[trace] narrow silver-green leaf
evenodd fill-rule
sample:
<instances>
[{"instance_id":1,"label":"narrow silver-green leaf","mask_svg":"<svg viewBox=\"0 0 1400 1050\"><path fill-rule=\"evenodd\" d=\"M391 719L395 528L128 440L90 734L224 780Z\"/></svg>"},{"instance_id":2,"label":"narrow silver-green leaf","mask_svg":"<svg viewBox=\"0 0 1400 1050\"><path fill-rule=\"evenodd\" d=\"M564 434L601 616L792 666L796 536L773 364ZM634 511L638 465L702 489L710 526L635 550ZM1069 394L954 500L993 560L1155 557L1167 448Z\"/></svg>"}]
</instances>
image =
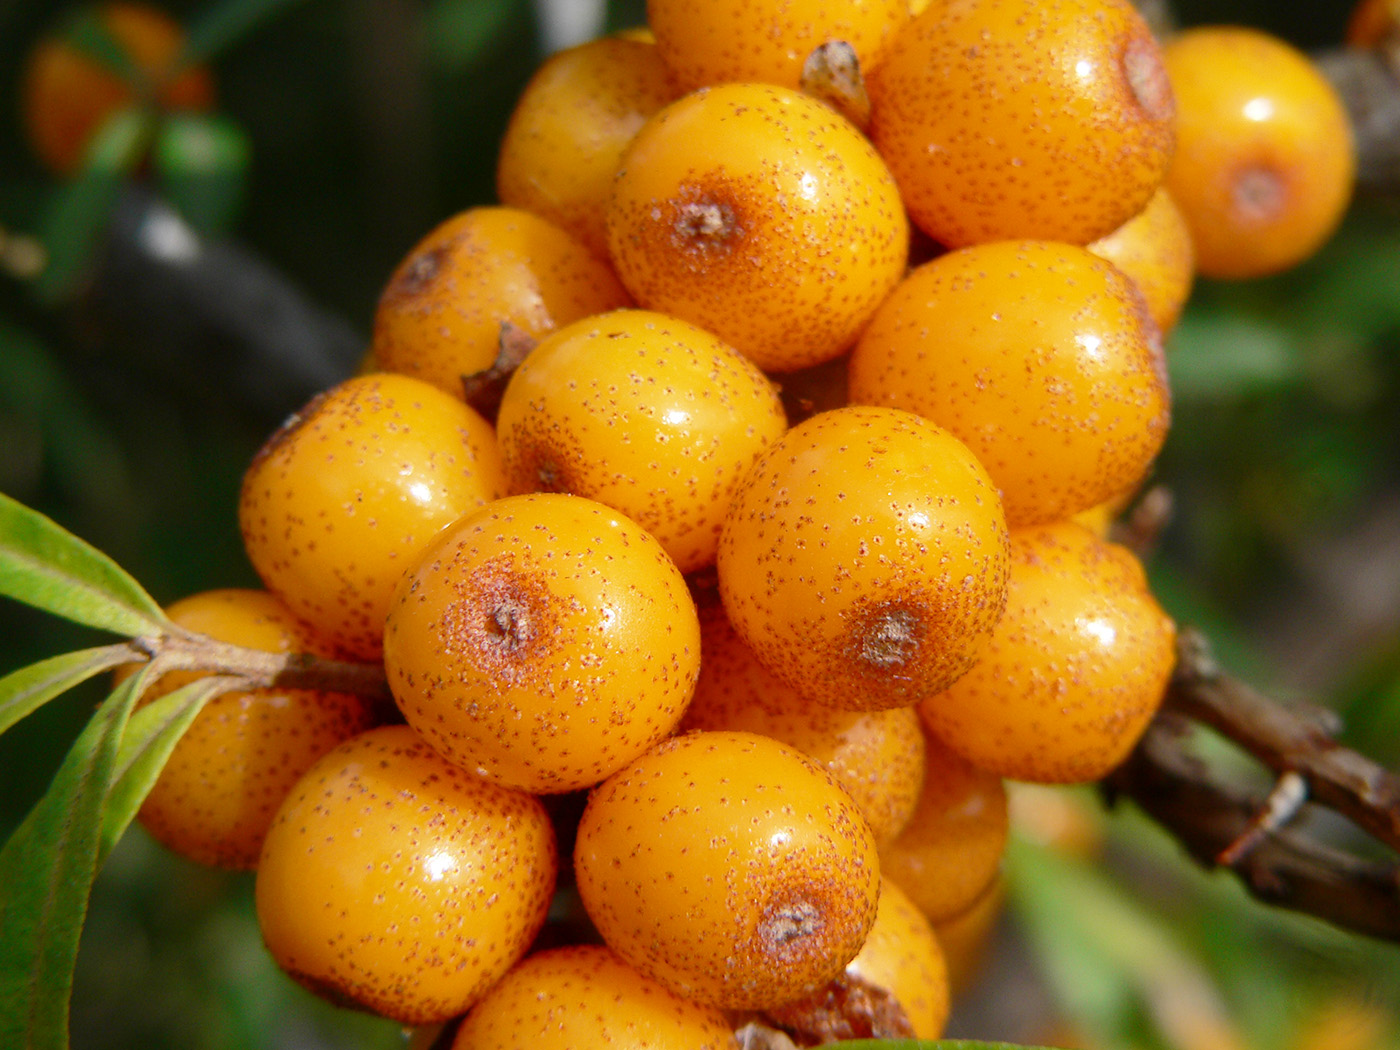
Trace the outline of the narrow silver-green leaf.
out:
<instances>
[{"instance_id":1,"label":"narrow silver-green leaf","mask_svg":"<svg viewBox=\"0 0 1400 1050\"><path fill-rule=\"evenodd\" d=\"M289 8L302 0L221 0L209 6L187 25L185 42L178 63L181 69L202 63L224 50L252 31L262 22Z\"/></svg>"},{"instance_id":2,"label":"narrow silver-green leaf","mask_svg":"<svg viewBox=\"0 0 1400 1050\"><path fill-rule=\"evenodd\" d=\"M47 792L0 851L0 1045L9 1050L68 1050L69 1008L75 963L97 861L107 799L114 778L121 741L133 705L148 677L144 668L124 681L103 703L68 752Z\"/></svg>"},{"instance_id":3,"label":"narrow silver-green leaf","mask_svg":"<svg viewBox=\"0 0 1400 1050\"><path fill-rule=\"evenodd\" d=\"M66 42L85 54L134 87L140 88L144 75L125 46L110 30L100 9L94 6L77 11L67 21L63 29L63 36Z\"/></svg>"},{"instance_id":4,"label":"narrow silver-green leaf","mask_svg":"<svg viewBox=\"0 0 1400 1050\"><path fill-rule=\"evenodd\" d=\"M0 734L45 703L93 676L131 659L131 651L126 645L116 644L70 652L46 659L21 668L0 679Z\"/></svg>"},{"instance_id":5,"label":"narrow silver-green leaf","mask_svg":"<svg viewBox=\"0 0 1400 1050\"><path fill-rule=\"evenodd\" d=\"M107 556L70 533L45 516L0 493L0 594L76 622L132 637L161 632L166 621L159 606L138 583Z\"/></svg>"},{"instance_id":6,"label":"narrow silver-green leaf","mask_svg":"<svg viewBox=\"0 0 1400 1050\"><path fill-rule=\"evenodd\" d=\"M108 799L98 856L98 865L102 863L135 817L178 741L209 700L219 693L235 687L237 682L229 678L212 676L199 679L154 700L135 711L128 722L117 758L113 785Z\"/></svg>"}]
</instances>

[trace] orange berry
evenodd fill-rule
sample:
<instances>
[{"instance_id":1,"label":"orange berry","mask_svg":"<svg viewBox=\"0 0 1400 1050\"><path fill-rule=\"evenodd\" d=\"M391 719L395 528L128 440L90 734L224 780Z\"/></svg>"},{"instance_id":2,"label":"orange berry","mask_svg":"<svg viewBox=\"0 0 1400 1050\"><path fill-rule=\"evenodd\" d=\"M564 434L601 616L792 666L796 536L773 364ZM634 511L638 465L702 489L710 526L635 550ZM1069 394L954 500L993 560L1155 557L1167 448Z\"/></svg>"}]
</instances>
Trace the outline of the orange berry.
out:
<instances>
[{"instance_id":1,"label":"orange berry","mask_svg":"<svg viewBox=\"0 0 1400 1050\"><path fill-rule=\"evenodd\" d=\"M934 1041L940 1037L949 1014L950 1002L947 968L942 949L930 922L907 895L891 879L885 878L881 882L880 896L875 923L862 949L847 967L846 972L890 992L903 1010L910 1023L915 1038Z\"/></svg>"},{"instance_id":2,"label":"orange berry","mask_svg":"<svg viewBox=\"0 0 1400 1050\"><path fill-rule=\"evenodd\" d=\"M501 494L505 485L492 426L467 405L422 381L399 375L373 374L352 378L317 396L268 439L244 476L239 513L245 548L264 584L332 645L336 653L353 659L374 660L381 654L384 620L397 580L439 528Z\"/></svg>"},{"instance_id":3,"label":"orange berry","mask_svg":"<svg viewBox=\"0 0 1400 1050\"><path fill-rule=\"evenodd\" d=\"M1164 336L1174 328L1187 301L1195 275L1194 246L1185 219L1163 187L1157 191L1144 209L1116 230L1087 246L1089 251L1113 264L1133 281L1142 293L1154 321Z\"/></svg>"},{"instance_id":4,"label":"orange berry","mask_svg":"<svg viewBox=\"0 0 1400 1050\"><path fill-rule=\"evenodd\" d=\"M342 744L312 766L282 804L266 838L256 881L256 906L263 939L277 963L299 983L342 1004L358 1006L409 1025L431 1024L460 1015L523 955L545 919L558 868L553 831L542 804L530 795L492 783L449 764L405 725L374 729Z\"/></svg>"},{"instance_id":5,"label":"orange berry","mask_svg":"<svg viewBox=\"0 0 1400 1050\"><path fill-rule=\"evenodd\" d=\"M1126 548L1102 541L1078 523L1064 523L1012 531L1011 587L1006 611L979 663L948 690L924 700L919 709L932 733L970 762L1005 777L1040 782L1070 783L1100 780L1126 756L1160 705L1175 659L1175 627L1148 590L1141 564Z\"/></svg>"},{"instance_id":6,"label":"orange berry","mask_svg":"<svg viewBox=\"0 0 1400 1050\"><path fill-rule=\"evenodd\" d=\"M318 758L343 741L377 724L378 718L373 702L348 693L279 688L223 693L209 700L177 743L139 811L139 820L150 834L171 850L198 863L236 869L254 869L274 811L302 773ZM221 641L274 653L317 652L322 643L271 594L257 590L219 589L193 595L169 605L165 613L176 625ZM203 676L194 672L168 672L142 695L143 705ZM135 668L123 668L119 679Z\"/></svg>"},{"instance_id":7,"label":"orange berry","mask_svg":"<svg viewBox=\"0 0 1400 1050\"><path fill-rule=\"evenodd\" d=\"M972 665L1001 614L1006 586L1007 534L1000 502L984 468L956 437L918 416L895 409L853 406L819 414L791 429L752 469L726 518L717 561L721 599L736 630L773 674L815 700L849 710L874 710L910 705L952 682Z\"/></svg>"},{"instance_id":8,"label":"orange berry","mask_svg":"<svg viewBox=\"0 0 1400 1050\"><path fill-rule=\"evenodd\" d=\"M776 390L755 364L709 333L691 324L648 311L622 310L576 322L544 339L515 371L503 397L497 419L497 431L509 487L515 492L545 491L568 492L598 500L625 513L655 536L684 573L713 564L722 521L733 493L759 454L786 430L786 419Z\"/></svg>"},{"instance_id":9,"label":"orange berry","mask_svg":"<svg viewBox=\"0 0 1400 1050\"><path fill-rule=\"evenodd\" d=\"M894 172L914 223L949 248L1002 239L1035 238L1083 244L1108 234L1143 208L1164 177L1172 146L1173 101L1158 45L1145 21L1127 0L1064 0L1050 5L1031 0L983 0L977 3L933 4L901 30L869 80L872 139Z\"/></svg>"},{"instance_id":10,"label":"orange berry","mask_svg":"<svg viewBox=\"0 0 1400 1050\"><path fill-rule=\"evenodd\" d=\"M646 119L680 94L653 43L611 35L554 54L539 67L517 100L499 150L496 179L497 193L501 203L535 213L567 231L601 258L608 257L604 211L622 152Z\"/></svg>"},{"instance_id":11,"label":"orange berry","mask_svg":"<svg viewBox=\"0 0 1400 1050\"><path fill-rule=\"evenodd\" d=\"M873 311L902 275L907 259L908 225L897 187L883 161L856 127L825 105L791 90L763 84L729 84L697 91L667 106L644 125L625 152L606 214L611 255L621 280L641 305L697 324L739 349L766 371L789 371L835 357L852 344Z\"/></svg>"},{"instance_id":12,"label":"orange berry","mask_svg":"<svg viewBox=\"0 0 1400 1050\"><path fill-rule=\"evenodd\" d=\"M745 731L768 736L802 752L828 770L855 799L878 844L896 836L912 815L922 785L925 747L922 726L913 707L877 711L844 711L812 702L764 668L734 630L720 604L713 599L700 605L702 662L695 695L681 723L681 729Z\"/></svg>"},{"instance_id":13,"label":"orange berry","mask_svg":"<svg viewBox=\"0 0 1400 1050\"><path fill-rule=\"evenodd\" d=\"M22 89L23 125L36 155L50 170L61 175L74 174L81 166L91 139L108 117L133 104L148 103L168 111L211 109L214 102L214 85L209 69L199 66L175 70L174 63L184 44L184 31L164 12L140 3L107 3L81 8L75 17L95 19L125 53L142 82L133 85L66 37L61 28L40 40L27 59Z\"/></svg>"},{"instance_id":14,"label":"orange berry","mask_svg":"<svg viewBox=\"0 0 1400 1050\"><path fill-rule=\"evenodd\" d=\"M572 236L545 219L513 207L477 207L456 214L429 232L398 265L383 291L376 310L371 352L382 369L417 376L456 396L463 397L463 379L491 368L500 352L504 324L536 338L574 320L630 304L611 268Z\"/></svg>"},{"instance_id":15,"label":"orange berry","mask_svg":"<svg viewBox=\"0 0 1400 1050\"><path fill-rule=\"evenodd\" d=\"M896 31L909 17L907 0L707 0L647 0L647 17L661 54L686 90L724 82L760 82L798 89L807 57L819 46L839 40L853 46L863 71L874 67Z\"/></svg>"},{"instance_id":16,"label":"orange berry","mask_svg":"<svg viewBox=\"0 0 1400 1050\"><path fill-rule=\"evenodd\" d=\"M996 925L1003 912L1005 903L1005 887L1003 879L999 874L972 904L957 914L934 924L935 933L942 948L947 966L951 994L955 999L970 987L982 973Z\"/></svg>"},{"instance_id":17,"label":"orange berry","mask_svg":"<svg viewBox=\"0 0 1400 1050\"><path fill-rule=\"evenodd\" d=\"M665 741L594 789L579 823L574 867L583 904L608 945L635 967L685 997L731 1009L761 1009L807 994L836 976L857 953L874 921L879 882L875 842L852 800L827 772L799 753L769 738L744 733L696 732Z\"/></svg>"},{"instance_id":18,"label":"orange berry","mask_svg":"<svg viewBox=\"0 0 1400 1050\"><path fill-rule=\"evenodd\" d=\"M939 924L969 908L998 876L1009 828L1006 790L999 776L971 765L938 741L929 738L924 785L916 811L899 837L879 849L882 872L908 894L930 921Z\"/></svg>"},{"instance_id":19,"label":"orange berry","mask_svg":"<svg viewBox=\"0 0 1400 1050\"><path fill-rule=\"evenodd\" d=\"M1055 520L1089 508L1136 484L1146 473L1166 437L1171 413L1160 336L1139 291L1120 271L1083 248L1050 242L997 242L949 252L914 270L881 307L850 357L850 395L853 402L891 406L916 412L954 433L977 455L999 488L1008 520L1013 524Z\"/></svg>"},{"instance_id":20,"label":"orange berry","mask_svg":"<svg viewBox=\"0 0 1400 1050\"><path fill-rule=\"evenodd\" d=\"M650 1050L737 1050L732 1030L721 1010L685 1000L634 969L604 945L577 945L541 951L521 961L471 1009L451 1045L451 1050L597 1050L608 1047L635 1047Z\"/></svg>"},{"instance_id":21,"label":"orange berry","mask_svg":"<svg viewBox=\"0 0 1400 1050\"><path fill-rule=\"evenodd\" d=\"M1397 29L1397 15L1400 11L1394 0L1357 0L1352 9L1345 31L1345 41L1348 46L1358 48L1374 48L1382 44Z\"/></svg>"},{"instance_id":22,"label":"orange berry","mask_svg":"<svg viewBox=\"0 0 1400 1050\"><path fill-rule=\"evenodd\" d=\"M1248 278L1280 271L1306 259L1332 234L1350 200L1356 166L1349 116L1334 89L1304 54L1281 40L1254 29L1235 27L1197 27L1178 34L1165 47L1165 63L1178 99L1177 150L1166 184L1191 229L1200 274L1220 278Z\"/></svg>"},{"instance_id":23,"label":"orange berry","mask_svg":"<svg viewBox=\"0 0 1400 1050\"><path fill-rule=\"evenodd\" d=\"M389 611L383 651L390 687L406 720L448 759L489 779L534 792L564 792L594 785L673 731L691 697L699 667L700 640L695 608L683 578L655 539L623 515L591 500L560 493L505 497L465 517L438 535L402 578Z\"/></svg>"}]
</instances>

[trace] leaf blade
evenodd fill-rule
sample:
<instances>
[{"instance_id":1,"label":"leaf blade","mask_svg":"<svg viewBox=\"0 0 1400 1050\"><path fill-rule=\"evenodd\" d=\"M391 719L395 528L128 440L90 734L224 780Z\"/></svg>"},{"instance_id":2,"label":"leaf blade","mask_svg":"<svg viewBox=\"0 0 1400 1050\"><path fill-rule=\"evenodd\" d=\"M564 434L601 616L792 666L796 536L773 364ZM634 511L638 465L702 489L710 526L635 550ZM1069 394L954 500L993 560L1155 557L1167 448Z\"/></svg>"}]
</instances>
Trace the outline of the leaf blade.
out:
<instances>
[{"instance_id":1,"label":"leaf blade","mask_svg":"<svg viewBox=\"0 0 1400 1050\"><path fill-rule=\"evenodd\" d=\"M43 704L96 675L131 659L132 654L126 645L117 644L74 651L39 661L21 668L0 679L0 735Z\"/></svg>"}]
</instances>

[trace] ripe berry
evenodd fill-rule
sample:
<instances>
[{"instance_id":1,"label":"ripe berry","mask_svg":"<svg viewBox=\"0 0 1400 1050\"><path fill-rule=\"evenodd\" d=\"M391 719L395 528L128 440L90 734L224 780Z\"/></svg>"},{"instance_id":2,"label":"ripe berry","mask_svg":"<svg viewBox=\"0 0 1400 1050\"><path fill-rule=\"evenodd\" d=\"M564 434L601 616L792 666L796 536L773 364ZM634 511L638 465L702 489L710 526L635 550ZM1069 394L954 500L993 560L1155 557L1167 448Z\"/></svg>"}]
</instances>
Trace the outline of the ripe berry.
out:
<instances>
[{"instance_id":1,"label":"ripe berry","mask_svg":"<svg viewBox=\"0 0 1400 1050\"><path fill-rule=\"evenodd\" d=\"M1130 278L1142 293L1150 314L1164 337L1173 329L1188 299L1195 275L1195 253L1190 231L1182 214L1163 187L1157 191L1144 209L1113 232L1087 245L1090 252L1110 262Z\"/></svg>"}]
</instances>

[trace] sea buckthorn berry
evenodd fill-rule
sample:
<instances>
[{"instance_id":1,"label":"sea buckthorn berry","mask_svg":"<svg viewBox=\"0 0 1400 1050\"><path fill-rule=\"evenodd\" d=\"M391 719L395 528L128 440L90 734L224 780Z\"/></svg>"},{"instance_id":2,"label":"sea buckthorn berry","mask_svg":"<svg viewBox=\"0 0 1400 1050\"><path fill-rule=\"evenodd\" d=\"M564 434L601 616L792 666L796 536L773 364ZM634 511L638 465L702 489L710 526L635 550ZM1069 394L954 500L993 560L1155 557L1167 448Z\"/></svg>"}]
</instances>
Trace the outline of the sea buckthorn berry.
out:
<instances>
[{"instance_id":1,"label":"sea buckthorn berry","mask_svg":"<svg viewBox=\"0 0 1400 1050\"><path fill-rule=\"evenodd\" d=\"M709 333L686 322L648 311L622 310L576 322L543 339L511 376L497 416L497 432L509 487L515 492L552 491L587 496L624 512L655 536L684 573L713 564L722 521L733 493L759 454L786 431L786 416L775 388L754 363Z\"/></svg>"},{"instance_id":2,"label":"sea buckthorn berry","mask_svg":"<svg viewBox=\"0 0 1400 1050\"><path fill-rule=\"evenodd\" d=\"M949 689L922 702L920 712L930 730L950 748L982 768L1013 779L1061 784L1101 779L1126 756L1160 705L1175 659L1175 626L1148 590L1140 563L1126 548L1100 540L1081 525L1069 522L1013 531L1011 582L1007 610L979 664Z\"/></svg>"},{"instance_id":3,"label":"sea buckthorn berry","mask_svg":"<svg viewBox=\"0 0 1400 1050\"><path fill-rule=\"evenodd\" d=\"M593 1050L608 1047L636 1047L648 1050L737 1050L733 1032L722 1010L684 999L634 969L605 945L577 945L541 951L521 961L470 1010L451 1046L451 1050Z\"/></svg>"},{"instance_id":4,"label":"sea buckthorn berry","mask_svg":"<svg viewBox=\"0 0 1400 1050\"><path fill-rule=\"evenodd\" d=\"M504 325L537 339L557 327L592 314L625 306L631 302L609 266L573 237L546 219L517 208L477 207L456 214L429 232L398 265L384 288L375 313L371 351L380 368L421 378L458 397L464 397L463 379L492 368L500 354Z\"/></svg>"},{"instance_id":5,"label":"sea buckthorn berry","mask_svg":"<svg viewBox=\"0 0 1400 1050\"><path fill-rule=\"evenodd\" d=\"M35 153L50 170L61 175L74 174L82 164L90 141L106 119L127 106L146 101L168 111L206 111L214 106L214 81L206 66L174 67L184 41L183 29L161 10L138 3L107 3L81 8L73 18L96 20L127 57L144 84L134 85L69 39L62 26L39 41L27 60L22 89L23 124Z\"/></svg>"},{"instance_id":6,"label":"sea buckthorn berry","mask_svg":"<svg viewBox=\"0 0 1400 1050\"><path fill-rule=\"evenodd\" d=\"M655 539L620 513L591 500L564 494L535 494L502 498L441 532L401 580L388 616L384 653L390 688L406 720L450 760L491 780L539 793L565 792L594 785L673 731L691 697L699 667L700 639L696 611L683 577Z\"/></svg>"},{"instance_id":7,"label":"sea buckthorn berry","mask_svg":"<svg viewBox=\"0 0 1400 1050\"><path fill-rule=\"evenodd\" d=\"M343 741L374 726L379 720L373 702L349 693L302 689L277 688L223 693L209 700L177 743L139 811L139 820L150 834L173 851L199 863L235 869L254 869L273 813L303 772L317 759ZM323 644L272 595L258 590L222 589L198 593L169 605L165 614L179 626L221 641L275 653L316 652ZM142 695L143 705L203 676L195 672L168 672Z\"/></svg>"},{"instance_id":8,"label":"sea buckthorn berry","mask_svg":"<svg viewBox=\"0 0 1400 1050\"><path fill-rule=\"evenodd\" d=\"M264 584L332 645L336 654L365 661L379 658L385 618L396 581L441 527L504 493L504 480L494 431L476 411L433 386L406 376L381 373L351 378L316 397L268 439L244 476L239 513L245 548Z\"/></svg>"},{"instance_id":9,"label":"sea buckthorn berry","mask_svg":"<svg viewBox=\"0 0 1400 1050\"><path fill-rule=\"evenodd\" d=\"M1164 336L1174 328L1187 301L1195 275L1194 246L1185 219L1165 188L1160 188L1143 210L1113 232L1087 246L1089 251L1113 264L1133 281L1142 293L1152 318Z\"/></svg>"},{"instance_id":10,"label":"sea buckthorn berry","mask_svg":"<svg viewBox=\"0 0 1400 1050\"><path fill-rule=\"evenodd\" d=\"M814 700L850 710L874 710L911 705L951 683L973 664L1001 614L1006 589L1007 533L999 498L984 468L963 443L941 428L907 411L869 406L851 406L819 414L791 429L757 464L738 493L724 524L717 563L720 592L732 625L770 671Z\"/></svg>"},{"instance_id":11,"label":"sea buckthorn berry","mask_svg":"<svg viewBox=\"0 0 1400 1050\"><path fill-rule=\"evenodd\" d=\"M763 82L795 89L800 86L805 60L821 45L838 40L853 46L863 71L874 67L896 31L910 17L906 0L659 0L647 0L647 20L657 38L657 48L686 90L724 82Z\"/></svg>"},{"instance_id":12,"label":"sea buckthorn berry","mask_svg":"<svg viewBox=\"0 0 1400 1050\"><path fill-rule=\"evenodd\" d=\"M1143 208L1164 177L1172 146L1173 100L1158 45L1145 21L1127 0L1063 0L1051 5L1032 0L983 0L977 3L934 3L900 31L868 83L872 107L870 135L895 174L914 223L949 248L1002 239L1036 238L1084 244L1107 234Z\"/></svg>"},{"instance_id":13,"label":"sea buckthorn berry","mask_svg":"<svg viewBox=\"0 0 1400 1050\"><path fill-rule=\"evenodd\" d=\"M406 726L386 726L363 733L331 751L308 770L282 804L265 840L254 891L262 936L275 961L298 982L336 1002L366 1009L408 1025L426 1025L458 1016L521 958L544 922L558 871L552 827L538 798L497 785L452 765Z\"/></svg>"},{"instance_id":14,"label":"sea buckthorn berry","mask_svg":"<svg viewBox=\"0 0 1400 1050\"><path fill-rule=\"evenodd\" d=\"M984 970L994 931L1004 909L1005 901L1004 880L999 874L982 894L968 907L958 914L933 924L946 963L951 996L955 1000L977 981Z\"/></svg>"},{"instance_id":15,"label":"sea buckthorn berry","mask_svg":"<svg viewBox=\"0 0 1400 1050\"><path fill-rule=\"evenodd\" d=\"M846 711L810 702L805 695L769 673L735 632L718 600L700 602L702 662L694 697L681 723L681 729L745 731L771 737L802 752L831 772L856 801L878 844L892 839L910 820L922 786L925 744L922 726L912 706L879 711Z\"/></svg>"},{"instance_id":16,"label":"sea buckthorn berry","mask_svg":"<svg viewBox=\"0 0 1400 1050\"><path fill-rule=\"evenodd\" d=\"M1395 33L1400 21L1397 17L1400 11L1393 0L1357 0L1353 7L1346 26L1345 41L1348 46L1358 48L1373 48L1379 46Z\"/></svg>"},{"instance_id":17,"label":"sea buckthorn berry","mask_svg":"<svg viewBox=\"0 0 1400 1050\"><path fill-rule=\"evenodd\" d=\"M533 212L565 229L601 258L608 257L604 210L623 150L647 118L681 94L653 43L611 35L556 53L540 66L516 102L497 157L496 193L503 204Z\"/></svg>"},{"instance_id":18,"label":"sea buckthorn berry","mask_svg":"<svg viewBox=\"0 0 1400 1050\"><path fill-rule=\"evenodd\" d=\"M880 865L885 875L900 886L935 925L958 915L973 904L998 875L1007 840L1009 824L1006 792L1001 777L971 765L933 738L929 738L924 786L916 810L900 836L880 849Z\"/></svg>"},{"instance_id":19,"label":"sea buckthorn berry","mask_svg":"<svg viewBox=\"0 0 1400 1050\"><path fill-rule=\"evenodd\" d=\"M1285 270L1310 256L1331 235L1350 201L1356 166L1349 117L1334 89L1304 54L1276 37L1251 28L1203 26L1183 31L1164 46L1166 66L1178 99L1177 150L1167 177L1168 190L1186 218L1195 246L1199 273L1216 278L1248 278Z\"/></svg>"},{"instance_id":20,"label":"sea buckthorn berry","mask_svg":"<svg viewBox=\"0 0 1400 1050\"><path fill-rule=\"evenodd\" d=\"M908 224L895 182L878 154L857 128L826 105L789 89L761 84L728 84L698 91L667 106L644 125L625 152L606 214L610 251L619 276L640 305L698 324L740 350L766 371L790 371L837 356L854 342L873 310L904 273L908 247Z\"/></svg>"},{"instance_id":21,"label":"sea buckthorn berry","mask_svg":"<svg viewBox=\"0 0 1400 1050\"><path fill-rule=\"evenodd\" d=\"M1113 266L1083 248L1049 242L998 242L950 252L914 270L878 311L850 358L850 395L853 402L891 406L916 412L952 432L973 450L1000 490L1008 521L1015 524L1057 520L1111 498L1137 483L1146 473L1166 437L1170 418L1169 393L1159 332L1137 287Z\"/></svg>"},{"instance_id":22,"label":"sea buckthorn berry","mask_svg":"<svg viewBox=\"0 0 1400 1050\"><path fill-rule=\"evenodd\" d=\"M858 951L874 921L879 884L876 845L854 802L827 772L796 751L766 737L734 732L696 732L668 739L594 789L580 821L575 851L575 871L582 902L606 943L632 965L684 997L730 1009L761 1009L808 994L840 973Z\"/></svg>"}]
</instances>

